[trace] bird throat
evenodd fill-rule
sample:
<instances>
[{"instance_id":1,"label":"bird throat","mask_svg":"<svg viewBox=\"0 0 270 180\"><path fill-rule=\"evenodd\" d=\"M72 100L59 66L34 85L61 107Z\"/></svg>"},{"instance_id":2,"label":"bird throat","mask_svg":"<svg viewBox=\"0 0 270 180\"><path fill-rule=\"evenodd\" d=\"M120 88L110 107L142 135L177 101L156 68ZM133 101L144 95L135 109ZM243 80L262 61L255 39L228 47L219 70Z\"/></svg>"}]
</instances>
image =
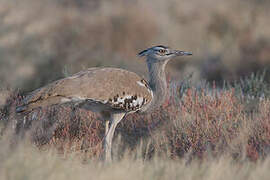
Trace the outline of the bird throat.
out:
<instances>
[{"instance_id":1,"label":"bird throat","mask_svg":"<svg viewBox=\"0 0 270 180\"><path fill-rule=\"evenodd\" d=\"M165 68L168 61L169 60L164 61L154 62L148 59L147 58L147 62L149 73L149 84L153 92L153 98L147 110L153 110L160 107L163 104L167 97L168 93L167 81L166 80Z\"/></svg>"}]
</instances>

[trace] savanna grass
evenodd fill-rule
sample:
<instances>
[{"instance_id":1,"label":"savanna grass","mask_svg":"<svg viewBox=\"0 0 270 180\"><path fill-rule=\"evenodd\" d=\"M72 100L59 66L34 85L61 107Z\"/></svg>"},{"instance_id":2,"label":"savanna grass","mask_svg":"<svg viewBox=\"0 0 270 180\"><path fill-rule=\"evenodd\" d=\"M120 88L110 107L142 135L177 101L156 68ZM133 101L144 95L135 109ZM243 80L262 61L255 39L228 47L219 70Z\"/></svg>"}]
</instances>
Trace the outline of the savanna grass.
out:
<instances>
[{"instance_id":1,"label":"savanna grass","mask_svg":"<svg viewBox=\"0 0 270 180\"><path fill-rule=\"evenodd\" d=\"M121 143L115 148L114 153L118 159L122 157L126 151L131 153L136 150L137 146L142 146L144 159L150 159L156 155L172 159L187 158L191 161L193 159L206 159L218 157L225 155L240 161L248 159L254 161L260 159L264 159L270 154L270 101L267 96L255 96L254 99L258 99L256 106L256 110L249 111L247 107L249 104L245 97L249 96L253 89L241 94L233 87L229 87L219 88L209 85L198 88L194 87L187 81L171 87L172 95L161 108L150 114L136 114L128 115L120 124L116 130L116 137L121 137ZM48 149L52 148L56 149L61 153L67 154L75 152L84 154L84 158L100 159L103 153L102 145L104 130L104 123L98 114L74 107L69 104L38 109L26 114L15 114L14 109L15 105L20 103L21 96L15 94L1 111L1 121L4 127L11 127L21 138L26 134L36 146L42 149ZM238 87L243 86L243 81ZM10 128L4 128L3 132Z\"/></svg>"}]
</instances>

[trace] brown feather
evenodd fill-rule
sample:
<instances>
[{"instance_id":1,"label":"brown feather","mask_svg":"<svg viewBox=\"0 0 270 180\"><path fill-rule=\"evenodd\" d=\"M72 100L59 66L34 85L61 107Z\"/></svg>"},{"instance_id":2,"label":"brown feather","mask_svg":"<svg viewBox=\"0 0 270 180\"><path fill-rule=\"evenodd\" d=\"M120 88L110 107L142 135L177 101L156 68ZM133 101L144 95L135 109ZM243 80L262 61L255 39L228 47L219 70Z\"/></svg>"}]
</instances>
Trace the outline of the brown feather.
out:
<instances>
[{"instance_id":1,"label":"brown feather","mask_svg":"<svg viewBox=\"0 0 270 180\"><path fill-rule=\"evenodd\" d=\"M122 109L126 111L135 110L139 109L143 105L147 104L151 101L152 97L151 91L145 81L135 73L126 70L115 68L91 68L77 73L69 77L62 79L56 81L34 91L27 95L23 101L23 106L18 107L18 111L28 111L34 108L39 107L49 106L55 104L59 104L70 101L83 101L88 99L104 103L112 107L113 108ZM139 106L135 104L138 107L132 107L129 105L121 104L122 101L127 102L122 98L128 98L128 103L131 104L133 100L137 100L138 97L143 98L144 103Z\"/></svg>"}]
</instances>

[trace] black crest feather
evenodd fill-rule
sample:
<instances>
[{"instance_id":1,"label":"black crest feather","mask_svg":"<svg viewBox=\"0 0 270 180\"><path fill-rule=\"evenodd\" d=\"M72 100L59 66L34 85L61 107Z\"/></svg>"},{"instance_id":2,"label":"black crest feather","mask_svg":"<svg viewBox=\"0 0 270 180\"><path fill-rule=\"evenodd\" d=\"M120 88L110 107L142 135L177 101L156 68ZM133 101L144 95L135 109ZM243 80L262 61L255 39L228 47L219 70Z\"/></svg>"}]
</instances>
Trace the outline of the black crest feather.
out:
<instances>
[{"instance_id":1,"label":"black crest feather","mask_svg":"<svg viewBox=\"0 0 270 180\"><path fill-rule=\"evenodd\" d=\"M147 49L145 50L144 50L139 53L138 52L138 56L143 56L146 51L147 53L148 49Z\"/></svg>"},{"instance_id":2,"label":"black crest feather","mask_svg":"<svg viewBox=\"0 0 270 180\"><path fill-rule=\"evenodd\" d=\"M159 45L154 47L158 47L166 49L169 48L169 47L161 45Z\"/></svg>"}]
</instances>

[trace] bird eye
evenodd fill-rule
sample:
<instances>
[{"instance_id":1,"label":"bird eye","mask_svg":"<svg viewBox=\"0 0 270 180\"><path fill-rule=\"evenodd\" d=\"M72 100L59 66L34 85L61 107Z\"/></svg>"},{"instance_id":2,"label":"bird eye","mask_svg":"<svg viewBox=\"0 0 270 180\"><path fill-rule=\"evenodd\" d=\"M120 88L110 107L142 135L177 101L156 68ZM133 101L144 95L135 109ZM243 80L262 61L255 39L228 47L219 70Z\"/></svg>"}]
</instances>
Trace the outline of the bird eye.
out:
<instances>
[{"instance_id":1,"label":"bird eye","mask_svg":"<svg viewBox=\"0 0 270 180\"><path fill-rule=\"evenodd\" d=\"M160 49L159 51L160 53L164 53L167 52L163 49Z\"/></svg>"}]
</instances>

